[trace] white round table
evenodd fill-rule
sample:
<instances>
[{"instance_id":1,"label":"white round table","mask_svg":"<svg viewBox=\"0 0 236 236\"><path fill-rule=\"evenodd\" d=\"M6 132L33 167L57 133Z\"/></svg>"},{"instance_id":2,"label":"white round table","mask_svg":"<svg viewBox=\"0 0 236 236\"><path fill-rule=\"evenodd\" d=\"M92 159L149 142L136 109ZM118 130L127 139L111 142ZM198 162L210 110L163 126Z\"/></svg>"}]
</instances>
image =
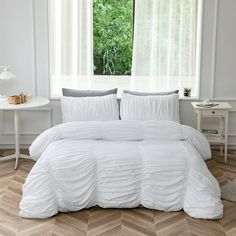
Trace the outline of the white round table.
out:
<instances>
[{"instance_id":1,"label":"white round table","mask_svg":"<svg viewBox=\"0 0 236 236\"><path fill-rule=\"evenodd\" d=\"M15 105L9 104L8 101L1 101L0 104L0 110L13 110L14 112L14 117L15 137L15 154L0 158L0 161L7 160L15 158L16 159L15 166L15 170L17 169L18 163L18 159L21 158L29 158L29 156L27 155L20 154L19 135L19 126L18 111L22 110L26 110L32 108L40 107L49 104L49 100L46 98L39 97L35 97L31 99L26 103L17 105Z\"/></svg>"}]
</instances>

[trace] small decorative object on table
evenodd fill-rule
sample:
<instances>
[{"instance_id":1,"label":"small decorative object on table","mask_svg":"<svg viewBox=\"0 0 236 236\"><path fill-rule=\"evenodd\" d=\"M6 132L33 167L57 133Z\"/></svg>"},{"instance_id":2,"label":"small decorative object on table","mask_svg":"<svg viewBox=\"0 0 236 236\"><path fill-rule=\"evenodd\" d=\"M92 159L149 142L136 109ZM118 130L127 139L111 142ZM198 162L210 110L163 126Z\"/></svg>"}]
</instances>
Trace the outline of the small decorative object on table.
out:
<instances>
[{"instance_id":1,"label":"small decorative object on table","mask_svg":"<svg viewBox=\"0 0 236 236\"><path fill-rule=\"evenodd\" d=\"M187 97L191 97L191 93L192 89L190 88L184 88L184 96Z\"/></svg>"},{"instance_id":2,"label":"small decorative object on table","mask_svg":"<svg viewBox=\"0 0 236 236\"><path fill-rule=\"evenodd\" d=\"M28 96L26 94L22 93L19 95L14 95L9 97L8 100L9 104L13 104L15 105L22 104L27 102Z\"/></svg>"},{"instance_id":3,"label":"small decorative object on table","mask_svg":"<svg viewBox=\"0 0 236 236\"><path fill-rule=\"evenodd\" d=\"M198 103L200 104L196 104L196 106L206 108L210 108L215 107L219 105L218 103Z\"/></svg>"},{"instance_id":4,"label":"small decorative object on table","mask_svg":"<svg viewBox=\"0 0 236 236\"><path fill-rule=\"evenodd\" d=\"M12 73L9 69L9 66L0 66L0 69L3 69L3 71L0 75L0 81L8 81L8 80L16 78L16 75ZM0 102L6 102L8 100L8 96L4 95L0 95ZM2 86L1 84L0 89Z\"/></svg>"},{"instance_id":5,"label":"small decorative object on table","mask_svg":"<svg viewBox=\"0 0 236 236\"><path fill-rule=\"evenodd\" d=\"M199 103L200 104L196 104L196 106L204 108L210 108L218 106L220 104L211 102L210 101L209 99L205 99L204 101Z\"/></svg>"}]
</instances>

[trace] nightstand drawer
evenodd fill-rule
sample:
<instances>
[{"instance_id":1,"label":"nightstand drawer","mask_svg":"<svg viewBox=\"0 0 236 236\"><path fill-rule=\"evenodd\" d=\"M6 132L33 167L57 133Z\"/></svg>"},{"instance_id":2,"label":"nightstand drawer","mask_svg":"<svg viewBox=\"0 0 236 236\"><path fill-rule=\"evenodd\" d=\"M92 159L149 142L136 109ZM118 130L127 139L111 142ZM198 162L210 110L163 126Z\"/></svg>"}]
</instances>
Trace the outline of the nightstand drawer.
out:
<instances>
[{"instance_id":1,"label":"nightstand drawer","mask_svg":"<svg viewBox=\"0 0 236 236\"><path fill-rule=\"evenodd\" d=\"M221 110L216 110L210 109L212 110L202 110L202 116L225 116L226 112L227 111Z\"/></svg>"}]
</instances>

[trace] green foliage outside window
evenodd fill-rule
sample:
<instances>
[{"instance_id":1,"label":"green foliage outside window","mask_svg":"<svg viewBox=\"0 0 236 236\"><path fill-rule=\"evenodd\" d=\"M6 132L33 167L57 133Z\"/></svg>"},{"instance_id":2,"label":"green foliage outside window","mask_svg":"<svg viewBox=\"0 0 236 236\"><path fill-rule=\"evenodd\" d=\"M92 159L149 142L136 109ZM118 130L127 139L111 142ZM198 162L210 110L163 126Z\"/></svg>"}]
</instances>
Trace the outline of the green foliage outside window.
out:
<instances>
[{"instance_id":1,"label":"green foliage outside window","mask_svg":"<svg viewBox=\"0 0 236 236\"><path fill-rule=\"evenodd\" d=\"M131 75L132 55L132 47L133 25L133 0L93 0L93 10L94 14L93 25L93 31L94 43L93 47L94 55L94 75Z\"/></svg>"}]
</instances>

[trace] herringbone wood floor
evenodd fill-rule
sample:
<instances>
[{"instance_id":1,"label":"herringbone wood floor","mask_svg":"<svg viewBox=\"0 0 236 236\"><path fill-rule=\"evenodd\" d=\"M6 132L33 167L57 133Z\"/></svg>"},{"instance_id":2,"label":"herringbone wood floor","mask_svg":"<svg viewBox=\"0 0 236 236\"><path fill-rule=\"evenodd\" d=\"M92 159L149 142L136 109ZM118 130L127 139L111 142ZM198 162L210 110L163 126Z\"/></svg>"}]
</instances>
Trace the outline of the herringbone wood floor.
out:
<instances>
[{"instance_id":1,"label":"herringbone wood floor","mask_svg":"<svg viewBox=\"0 0 236 236\"><path fill-rule=\"evenodd\" d=\"M133 236L150 235L165 236L169 235L176 236L178 235L183 236L199 236L221 236L225 235L230 236L236 236L236 204L228 201L223 201L224 205L224 217L220 220L213 221L192 219L183 212L176 212L166 213L142 208L132 209L103 209L95 208L73 213L61 213L52 218L44 220L31 220L23 219L18 216L19 209L18 205L21 198L21 187L34 162L29 160L21 160L19 169L14 172L14 161L6 161L0 163L0 235L19 235L23 236L34 235L51 235L58 236L73 235L77 236L88 235L99 235L103 236L122 235ZM220 157L217 151L213 151L214 158L207 163L209 168L213 174L218 180L221 185L229 180L236 178L236 151L230 151L228 163L226 165L223 161L223 157ZM2 151L2 157L11 151Z\"/></svg>"}]
</instances>

